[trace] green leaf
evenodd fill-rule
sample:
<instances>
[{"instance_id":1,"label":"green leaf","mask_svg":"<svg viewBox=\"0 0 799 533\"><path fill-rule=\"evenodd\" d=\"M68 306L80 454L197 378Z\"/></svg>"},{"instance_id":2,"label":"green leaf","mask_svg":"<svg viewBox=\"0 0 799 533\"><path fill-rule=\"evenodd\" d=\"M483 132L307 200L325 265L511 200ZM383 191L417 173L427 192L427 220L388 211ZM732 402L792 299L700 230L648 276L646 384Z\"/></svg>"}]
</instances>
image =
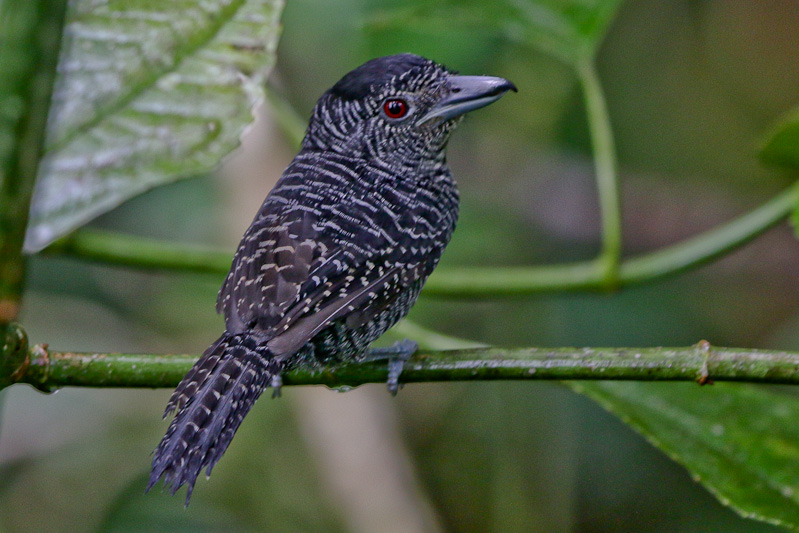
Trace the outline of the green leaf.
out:
<instances>
[{"instance_id":1,"label":"green leaf","mask_svg":"<svg viewBox=\"0 0 799 533\"><path fill-rule=\"evenodd\" d=\"M799 108L796 108L785 116L772 131L760 152L760 158L766 164L786 168L792 170L799 170ZM795 234L799 237L799 204L797 204L792 214L791 221L794 227Z\"/></svg>"},{"instance_id":2,"label":"green leaf","mask_svg":"<svg viewBox=\"0 0 799 533\"><path fill-rule=\"evenodd\" d=\"M770 134L760 153L760 158L765 164L783 167L796 170L799 169L799 107L785 116Z\"/></svg>"},{"instance_id":3,"label":"green leaf","mask_svg":"<svg viewBox=\"0 0 799 533\"><path fill-rule=\"evenodd\" d=\"M84 0L73 3L68 18L49 128L47 149L36 187L26 241L26 251L35 251L124 201L151 188L212 170L237 144L242 131L252 120L252 108L263 96L263 84L273 64L278 36L282 0L186 0L179 2L132 0L101 3Z\"/></svg>"},{"instance_id":4,"label":"green leaf","mask_svg":"<svg viewBox=\"0 0 799 533\"><path fill-rule=\"evenodd\" d=\"M432 7L426 2L414 7L376 13L368 22L371 29L380 29L410 26L417 31L421 29L440 33L442 29L451 28L461 30L465 27L484 28L493 28L512 42L523 45L530 45L571 65L576 65L593 58L622 0L506 0L488 3L473 0Z\"/></svg>"},{"instance_id":5,"label":"green leaf","mask_svg":"<svg viewBox=\"0 0 799 533\"><path fill-rule=\"evenodd\" d=\"M517 23L508 28L509 35L515 35L516 39L530 44L570 64L576 64L592 58L596 53L609 25L621 4L621 0L507 0L514 7L517 14Z\"/></svg>"},{"instance_id":6,"label":"green leaf","mask_svg":"<svg viewBox=\"0 0 799 533\"><path fill-rule=\"evenodd\" d=\"M720 384L702 387L693 384L613 382L569 383L574 389L587 395L618 416L691 472L695 479L711 491L722 503L731 507L743 516L799 530L799 400L792 389L739 384Z\"/></svg>"}]
</instances>

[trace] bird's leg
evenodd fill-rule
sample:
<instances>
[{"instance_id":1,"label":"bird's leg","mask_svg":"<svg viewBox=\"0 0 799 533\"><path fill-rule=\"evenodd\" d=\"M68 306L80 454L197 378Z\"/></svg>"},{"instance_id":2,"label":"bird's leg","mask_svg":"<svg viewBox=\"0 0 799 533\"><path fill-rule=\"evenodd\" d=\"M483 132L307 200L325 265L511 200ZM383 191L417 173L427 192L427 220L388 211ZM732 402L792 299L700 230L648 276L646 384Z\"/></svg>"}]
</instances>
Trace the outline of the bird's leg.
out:
<instances>
[{"instance_id":1,"label":"bird's leg","mask_svg":"<svg viewBox=\"0 0 799 533\"><path fill-rule=\"evenodd\" d=\"M272 398L280 398L281 394L282 383L283 385L281 374L277 373L272 376L271 380L270 385L273 389Z\"/></svg>"},{"instance_id":2,"label":"bird's leg","mask_svg":"<svg viewBox=\"0 0 799 533\"><path fill-rule=\"evenodd\" d=\"M363 361L388 360L388 375L387 386L390 393L395 396L399 387L398 379L402 372L405 364L418 350L418 343L409 339L394 343L391 347L377 348L370 349L364 356Z\"/></svg>"}]
</instances>

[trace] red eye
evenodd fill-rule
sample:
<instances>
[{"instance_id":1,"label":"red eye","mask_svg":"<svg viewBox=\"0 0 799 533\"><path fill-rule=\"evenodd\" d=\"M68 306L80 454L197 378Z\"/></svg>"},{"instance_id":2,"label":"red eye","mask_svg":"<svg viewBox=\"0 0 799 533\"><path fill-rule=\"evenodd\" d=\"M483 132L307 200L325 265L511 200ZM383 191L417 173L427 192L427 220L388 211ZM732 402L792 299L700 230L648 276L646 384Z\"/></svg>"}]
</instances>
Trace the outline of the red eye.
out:
<instances>
[{"instance_id":1,"label":"red eye","mask_svg":"<svg viewBox=\"0 0 799 533\"><path fill-rule=\"evenodd\" d=\"M383 105L383 111L388 118L397 119L404 117L408 111L408 106L404 99L388 99Z\"/></svg>"}]
</instances>

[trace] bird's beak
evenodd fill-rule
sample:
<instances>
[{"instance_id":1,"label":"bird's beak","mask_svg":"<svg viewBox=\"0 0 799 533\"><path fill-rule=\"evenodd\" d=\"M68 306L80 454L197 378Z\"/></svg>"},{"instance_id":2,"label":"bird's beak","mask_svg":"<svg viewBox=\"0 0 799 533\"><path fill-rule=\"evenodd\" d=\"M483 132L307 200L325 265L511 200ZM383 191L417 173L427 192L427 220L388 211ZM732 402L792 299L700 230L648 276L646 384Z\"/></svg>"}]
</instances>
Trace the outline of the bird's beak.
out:
<instances>
[{"instance_id":1,"label":"bird's beak","mask_svg":"<svg viewBox=\"0 0 799 533\"><path fill-rule=\"evenodd\" d=\"M432 109L417 121L415 125L419 126L435 118L439 118L443 121L447 121L474 110L487 106L500 98L510 89L516 93L517 89L513 83L503 78L487 76L460 76L454 75L449 77L450 93L434 105Z\"/></svg>"}]
</instances>

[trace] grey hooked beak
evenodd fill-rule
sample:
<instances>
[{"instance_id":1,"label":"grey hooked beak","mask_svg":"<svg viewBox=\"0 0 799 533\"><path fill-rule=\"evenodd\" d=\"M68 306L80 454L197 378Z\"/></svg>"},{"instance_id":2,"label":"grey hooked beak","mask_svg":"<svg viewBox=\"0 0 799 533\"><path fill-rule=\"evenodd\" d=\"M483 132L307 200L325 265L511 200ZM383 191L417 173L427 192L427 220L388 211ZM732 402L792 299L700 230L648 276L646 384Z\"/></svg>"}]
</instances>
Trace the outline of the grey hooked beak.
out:
<instances>
[{"instance_id":1,"label":"grey hooked beak","mask_svg":"<svg viewBox=\"0 0 799 533\"><path fill-rule=\"evenodd\" d=\"M517 89L513 83L503 78L487 76L460 76L454 75L449 78L451 90L449 94L440 101L426 114L416 122L417 127L435 118L439 118L443 121L450 120L471 111L487 106L500 98L510 89L516 93Z\"/></svg>"}]
</instances>

